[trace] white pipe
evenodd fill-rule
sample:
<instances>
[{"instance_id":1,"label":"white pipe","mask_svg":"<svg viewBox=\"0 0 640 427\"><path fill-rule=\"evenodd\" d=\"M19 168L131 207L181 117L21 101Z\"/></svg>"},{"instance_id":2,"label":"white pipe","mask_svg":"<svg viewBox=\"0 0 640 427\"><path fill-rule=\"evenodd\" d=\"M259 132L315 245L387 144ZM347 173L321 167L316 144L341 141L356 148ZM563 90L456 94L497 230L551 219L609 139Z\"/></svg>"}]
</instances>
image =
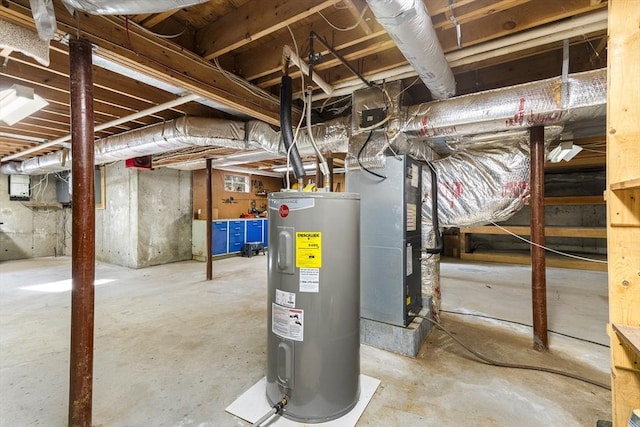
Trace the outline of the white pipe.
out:
<instances>
[{"instance_id":1,"label":"white pipe","mask_svg":"<svg viewBox=\"0 0 640 427\"><path fill-rule=\"evenodd\" d=\"M587 15L552 24L497 39L446 54L446 57L449 62L457 61L477 54L495 50L529 41L536 39L540 39L538 45L549 43L563 39L554 37L557 32L573 30L574 37L580 35L595 31L587 28L590 24L604 24L603 28L599 25L598 29L606 29L608 13L604 10ZM548 39L543 39L548 36L552 36Z\"/></svg>"},{"instance_id":2,"label":"white pipe","mask_svg":"<svg viewBox=\"0 0 640 427\"><path fill-rule=\"evenodd\" d=\"M296 54L290 46L285 45L283 49L283 56L287 58L301 70L305 75L309 76L309 68L307 64ZM331 96L333 91L333 87L328 83L321 78L317 72L313 73L312 80L324 91L326 95Z\"/></svg>"},{"instance_id":3,"label":"white pipe","mask_svg":"<svg viewBox=\"0 0 640 427\"><path fill-rule=\"evenodd\" d=\"M516 34L449 53L445 56L451 67L457 67L539 46L590 33L607 29L607 11L602 11L595 13L550 25L545 27ZM417 76L416 72L411 65L405 65L366 76L372 82L390 79L397 80ZM333 85L334 90L331 96L320 94L314 95L315 101L333 97L345 96L364 86L360 80L354 79Z\"/></svg>"},{"instance_id":4,"label":"white pipe","mask_svg":"<svg viewBox=\"0 0 640 427\"><path fill-rule=\"evenodd\" d=\"M201 95L189 94L146 109L99 125L94 128L94 132L100 131L112 127L163 111L201 98ZM2 158L0 162L6 161L21 157L46 148L63 143L72 139L70 134L45 143Z\"/></svg>"},{"instance_id":5,"label":"white pipe","mask_svg":"<svg viewBox=\"0 0 640 427\"><path fill-rule=\"evenodd\" d=\"M385 29L407 60L413 67L431 93L434 99L445 99L455 95L455 79L447 61L423 0L367 0L368 5L378 21Z\"/></svg>"}]
</instances>

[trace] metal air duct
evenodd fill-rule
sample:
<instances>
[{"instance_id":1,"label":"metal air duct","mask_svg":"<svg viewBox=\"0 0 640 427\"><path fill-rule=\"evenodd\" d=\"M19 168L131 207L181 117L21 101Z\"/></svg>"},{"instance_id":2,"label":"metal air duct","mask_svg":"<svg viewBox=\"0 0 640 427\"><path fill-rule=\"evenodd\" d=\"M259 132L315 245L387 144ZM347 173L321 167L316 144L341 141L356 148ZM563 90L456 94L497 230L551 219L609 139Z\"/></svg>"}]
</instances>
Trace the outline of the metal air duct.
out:
<instances>
[{"instance_id":1,"label":"metal air duct","mask_svg":"<svg viewBox=\"0 0 640 427\"><path fill-rule=\"evenodd\" d=\"M448 64L429 15L422 0L367 0L368 5L378 21L385 29L394 41L398 48L416 71L435 99L445 99L455 95L455 81L452 71Z\"/></svg>"}]
</instances>

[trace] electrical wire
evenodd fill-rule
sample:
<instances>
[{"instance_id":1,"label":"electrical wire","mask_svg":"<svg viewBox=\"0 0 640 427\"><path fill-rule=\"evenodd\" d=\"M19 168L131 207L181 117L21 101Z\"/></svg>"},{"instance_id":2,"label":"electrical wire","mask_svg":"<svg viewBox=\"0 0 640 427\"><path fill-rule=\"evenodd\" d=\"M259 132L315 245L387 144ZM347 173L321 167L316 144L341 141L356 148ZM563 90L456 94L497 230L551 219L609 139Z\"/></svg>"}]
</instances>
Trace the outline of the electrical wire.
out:
<instances>
[{"instance_id":1,"label":"electrical wire","mask_svg":"<svg viewBox=\"0 0 640 427\"><path fill-rule=\"evenodd\" d=\"M522 322L514 321L481 314L473 313L468 313L446 310L441 309L438 311L442 312L464 316L476 317L486 319L494 320L532 328L533 326ZM548 332L558 335L592 344L597 345L608 348L611 346L590 340L555 331L549 329Z\"/></svg>"},{"instance_id":2,"label":"electrical wire","mask_svg":"<svg viewBox=\"0 0 640 427\"><path fill-rule=\"evenodd\" d=\"M295 52L297 57L302 61L302 60L299 53L298 45L292 30L291 29L289 25L287 25L287 28L291 36L294 47ZM303 74L302 69L300 69L300 74L302 93L302 97L303 103L307 104L306 103L306 94L304 89L305 87L304 76L304 72Z\"/></svg>"},{"instance_id":3,"label":"electrical wire","mask_svg":"<svg viewBox=\"0 0 640 427\"><path fill-rule=\"evenodd\" d=\"M348 27L344 27L344 28L336 26L328 20L322 12L318 11L318 13L326 22L329 26L338 31L347 32L345 31L350 31L358 27L361 23L368 8L368 5L365 5L365 6L362 10L356 23Z\"/></svg>"},{"instance_id":4,"label":"electrical wire","mask_svg":"<svg viewBox=\"0 0 640 427\"><path fill-rule=\"evenodd\" d=\"M489 220L487 221L503 231L519 239L532 245L554 253L564 256L580 260L591 262L606 264L609 263L605 260L600 260L579 256L571 254L550 248L543 245L538 244L516 234L492 221Z\"/></svg>"},{"instance_id":5,"label":"electrical wire","mask_svg":"<svg viewBox=\"0 0 640 427\"><path fill-rule=\"evenodd\" d=\"M456 337L439 323L428 317L412 313L412 315L426 320L432 323L435 327L443 332L458 344L482 362L488 365L499 367L545 372L578 380L607 390L611 390L610 386L606 384L575 374L555 369L532 365L509 363L494 360L481 354L473 349Z\"/></svg>"},{"instance_id":6,"label":"electrical wire","mask_svg":"<svg viewBox=\"0 0 640 427\"><path fill-rule=\"evenodd\" d=\"M366 140L360 149L356 157L358 163L361 168L370 174L380 178L383 180L387 179L387 177L383 175L377 173L365 167L361 161L361 156L364 150L370 141L371 138L374 130L370 130L368 136Z\"/></svg>"}]
</instances>

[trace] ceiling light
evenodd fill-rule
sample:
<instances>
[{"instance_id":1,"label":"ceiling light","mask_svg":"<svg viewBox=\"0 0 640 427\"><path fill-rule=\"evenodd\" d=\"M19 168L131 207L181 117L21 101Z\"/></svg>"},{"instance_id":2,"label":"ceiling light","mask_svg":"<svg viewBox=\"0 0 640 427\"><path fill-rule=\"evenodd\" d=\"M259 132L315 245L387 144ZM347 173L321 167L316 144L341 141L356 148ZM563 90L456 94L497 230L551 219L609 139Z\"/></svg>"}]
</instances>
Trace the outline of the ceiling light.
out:
<instances>
[{"instance_id":1,"label":"ceiling light","mask_svg":"<svg viewBox=\"0 0 640 427\"><path fill-rule=\"evenodd\" d=\"M563 160L568 162L572 159L581 151L582 151L582 147L573 144L572 141L563 141L550 152L548 153L547 158L551 163L557 163Z\"/></svg>"},{"instance_id":2,"label":"ceiling light","mask_svg":"<svg viewBox=\"0 0 640 427\"><path fill-rule=\"evenodd\" d=\"M312 170L316 168L316 164L314 163L309 163L303 165L304 170ZM285 166L281 166L271 169L275 172L285 172L287 171L287 167ZM289 169L291 170L292 168L290 167Z\"/></svg>"},{"instance_id":3,"label":"ceiling light","mask_svg":"<svg viewBox=\"0 0 640 427\"><path fill-rule=\"evenodd\" d=\"M0 91L0 120L10 126L29 116L49 104L46 100L35 94L33 89L28 87L16 84L7 89Z\"/></svg>"}]
</instances>

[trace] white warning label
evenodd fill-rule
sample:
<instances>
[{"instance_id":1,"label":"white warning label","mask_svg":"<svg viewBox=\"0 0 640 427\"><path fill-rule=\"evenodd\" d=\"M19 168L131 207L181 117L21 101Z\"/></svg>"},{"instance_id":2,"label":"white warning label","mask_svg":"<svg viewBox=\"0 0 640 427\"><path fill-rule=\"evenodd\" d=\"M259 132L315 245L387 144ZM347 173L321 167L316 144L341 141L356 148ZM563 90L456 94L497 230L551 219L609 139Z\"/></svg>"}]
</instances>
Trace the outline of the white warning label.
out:
<instances>
[{"instance_id":1,"label":"white warning label","mask_svg":"<svg viewBox=\"0 0 640 427\"><path fill-rule=\"evenodd\" d=\"M295 293L287 292L277 289L276 288L275 299L276 303L282 306L294 308L295 306L295 297L296 297Z\"/></svg>"},{"instance_id":2,"label":"white warning label","mask_svg":"<svg viewBox=\"0 0 640 427\"><path fill-rule=\"evenodd\" d=\"M284 338L296 341L303 341L303 318L304 314L303 310L283 307L275 303L272 303L272 332Z\"/></svg>"},{"instance_id":3,"label":"white warning label","mask_svg":"<svg viewBox=\"0 0 640 427\"><path fill-rule=\"evenodd\" d=\"M319 292L319 276L320 268L299 268L299 292Z\"/></svg>"}]
</instances>

